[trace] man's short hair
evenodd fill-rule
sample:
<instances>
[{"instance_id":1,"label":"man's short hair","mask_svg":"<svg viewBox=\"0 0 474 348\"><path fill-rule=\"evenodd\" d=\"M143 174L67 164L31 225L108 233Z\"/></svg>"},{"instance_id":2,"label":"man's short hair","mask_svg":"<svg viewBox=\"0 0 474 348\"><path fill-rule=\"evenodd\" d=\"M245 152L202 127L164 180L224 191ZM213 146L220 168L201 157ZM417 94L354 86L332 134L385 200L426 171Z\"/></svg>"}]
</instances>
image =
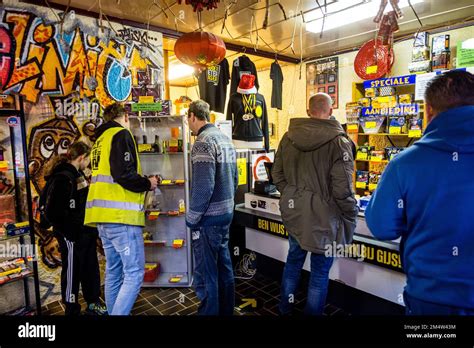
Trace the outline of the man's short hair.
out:
<instances>
[{"instance_id":1,"label":"man's short hair","mask_svg":"<svg viewBox=\"0 0 474 348\"><path fill-rule=\"evenodd\" d=\"M115 103L105 108L103 115L103 119L107 122L114 120L121 117L125 116L127 112L126 112L125 108L122 104L118 103Z\"/></svg>"},{"instance_id":2,"label":"man's short hair","mask_svg":"<svg viewBox=\"0 0 474 348\"><path fill-rule=\"evenodd\" d=\"M210 107L208 103L202 100L196 100L191 103L189 107L188 114L189 116L191 112L195 115L195 117L202 121L209 121Z\"/></svg>"},{"instance_id":3,"label":"man's short hair","mask_svg":"<svg viewBox=\"0 0 474 348\"><path fill-rule=\"evenodd\" d=\"M327 113L332 107L332 99L328 94L324 93L318 93L314 95L309 99L309 109L311 112L322 113Z\"/></svg>"},{"instance_id":4,"label":"man's short hair","mask_svg":"<svg viewBox=\"0 0 474 348\"><path fill-rule=\"evenodd\" d=\"M474 75L466 71L458 70L454 70L438 75L429 82L425 94L425 101L433 108L435 112L440 113L450 109L465 106L474 105Z\"/></svg>"}]
</instances>

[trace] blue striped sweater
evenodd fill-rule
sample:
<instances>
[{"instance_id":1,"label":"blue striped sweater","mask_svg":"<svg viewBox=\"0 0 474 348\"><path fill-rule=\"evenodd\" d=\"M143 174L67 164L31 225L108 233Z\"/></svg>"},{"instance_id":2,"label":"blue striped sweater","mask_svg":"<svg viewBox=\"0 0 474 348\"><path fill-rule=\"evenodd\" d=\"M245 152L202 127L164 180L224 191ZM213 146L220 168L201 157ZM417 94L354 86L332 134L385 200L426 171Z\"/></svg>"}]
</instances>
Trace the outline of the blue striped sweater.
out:
<instances>
[{"instance_id":1,"label":"blue striped sweater","mask_svg":"<svg viewBox=\"0 0 474 348\"><path fill-rule=\"evenodd\" d=\"M187 215L186 220L187 225L191 228L196 228L202 226L223 226L231 223L233 215L234 203L234 197L238 182L238 177L236 163L236 155L234 147L230 139L226 136L216 127L212 124L207 124L201 128L193 147L191 156L192 168L191 193L190 204Z\"/></svg>"}]
</instances>

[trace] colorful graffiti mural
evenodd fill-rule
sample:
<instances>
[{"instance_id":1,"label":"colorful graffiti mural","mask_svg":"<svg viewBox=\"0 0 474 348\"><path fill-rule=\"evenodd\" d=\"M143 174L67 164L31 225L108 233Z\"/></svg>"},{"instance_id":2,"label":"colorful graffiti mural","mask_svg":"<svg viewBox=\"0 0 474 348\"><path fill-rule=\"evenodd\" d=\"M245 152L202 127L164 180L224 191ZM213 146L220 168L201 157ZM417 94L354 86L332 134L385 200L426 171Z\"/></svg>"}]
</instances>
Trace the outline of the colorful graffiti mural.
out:
<instances>
[{"instance_id":1,"label":"colorful graffiti mural","mask_svg":"<svg viewBox=\"0 0 474 348\"><path fill-rule=\"evenodd\" d=\"M33 208L38 202L38 194L45 186L45 174L55 157L67 151L70 144L79 139L93 142L95 129L103 122L101 115L103 108L114 102L130 101L132 89L139 85L144 76L155 86L163 83L163 58L161 34L123 26L113 23L115 30L108 28L103 31L98 28L96 20L78 16L69 16L62 25L51 12L34 7L3 8L0 4L0 94L18 94L23 96L28 132L29 171L35 194ZM37 234L43 265L49 269L57 268L61 263L57 242L51 231L42 229L36 224L35 229ZM52 278L55 271L51 271L44 278ZM53 287L60 286L54 281L50 281Z\"/></svg>"},{"instance_id":2,"label":"colorful graffiti mural","mask_svg":"<svg viewBox=\"0 0 474 348\"><path fill-rule=\"evenodd\" d=\"M61 24L50 22L27 11L15 9L3 9L0 13L0 93L19 93L29 102L36 103L41 95L68 95L76 91L83 97L96 98L103 107L117 101L125 101L130 97L132 86L139 71L162 70L162 67L149 57L150 44L148 39L137 41L124 34L129 31L122 30L120 35L102 40L98 36L85 32L81 26L81 22L77 22L69 31L64 31ZM141 37L148 38L147 34Z\"/></svg>"}]
</instances>

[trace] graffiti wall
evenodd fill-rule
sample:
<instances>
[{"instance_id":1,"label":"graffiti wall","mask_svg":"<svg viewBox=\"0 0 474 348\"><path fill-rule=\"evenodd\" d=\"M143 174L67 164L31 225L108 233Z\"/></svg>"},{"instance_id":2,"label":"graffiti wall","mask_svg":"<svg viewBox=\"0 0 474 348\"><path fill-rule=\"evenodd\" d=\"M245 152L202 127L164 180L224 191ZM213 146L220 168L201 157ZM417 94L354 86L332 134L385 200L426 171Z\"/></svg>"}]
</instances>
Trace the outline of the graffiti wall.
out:
<instances>
[{"instance_id":1,"label":"graffiti wall","mask_svg":"<svg viewBox=\"0 0 474 348\"><path fill-rule=\"evenodd\" d=\"M72 11L65 14L41 7L22 4L10 0L7 5L0 4L0 95L17 94L23 96L28 132L28 150L35 203L45 184L45 170L55 157L67 151L70 144L80 139L90 143L94 141L94 131L102 122L101 115L103 108L115 102L125 102L131 100L134 89L143 87L143 80L147 83L147 90L156 90L154 94L161 96L164 83L162 39L162 34L107 22L101 26L97 19L78 16ZM61 264L56 241L49 231L41 230L36 226L43 264L50 268L55 268Z\"/></svg>"}]
</instances>

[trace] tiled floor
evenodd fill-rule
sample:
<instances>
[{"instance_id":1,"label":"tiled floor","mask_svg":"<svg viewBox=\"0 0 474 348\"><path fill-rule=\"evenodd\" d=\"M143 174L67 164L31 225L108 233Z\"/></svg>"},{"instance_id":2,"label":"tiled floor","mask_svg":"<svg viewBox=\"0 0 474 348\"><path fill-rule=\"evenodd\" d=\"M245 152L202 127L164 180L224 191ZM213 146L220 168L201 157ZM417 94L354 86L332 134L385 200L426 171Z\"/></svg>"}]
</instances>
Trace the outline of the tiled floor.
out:
<instances>
[{"instance_id":1,"label":"tiled floor","mask_svg":"<svg viewBox=\"0 0 474 348\"><path fill-rule=\"evenodd\" d=\"M155 288L157 289L146 288L141 291L132 311L132 315L196 315L199 302L193 290L188 288ZM280 285L276 282L257 274L253 279L249 280L236 279L236 315L247 315L278 316L278 309ZM61 302L57 301L43 307L43 315L64 315L64 307ZM304 307L305 299L305 294L301 291L296 294L295 303L295 315L301 315ZM349 315L340 309L328 304L325 308L325 315ZM81 297L80 302L85 309L85 303ZM256 301L256 308L251 307L255 302L247 300L254 300Z\"/></svg>"}]
</instances>

